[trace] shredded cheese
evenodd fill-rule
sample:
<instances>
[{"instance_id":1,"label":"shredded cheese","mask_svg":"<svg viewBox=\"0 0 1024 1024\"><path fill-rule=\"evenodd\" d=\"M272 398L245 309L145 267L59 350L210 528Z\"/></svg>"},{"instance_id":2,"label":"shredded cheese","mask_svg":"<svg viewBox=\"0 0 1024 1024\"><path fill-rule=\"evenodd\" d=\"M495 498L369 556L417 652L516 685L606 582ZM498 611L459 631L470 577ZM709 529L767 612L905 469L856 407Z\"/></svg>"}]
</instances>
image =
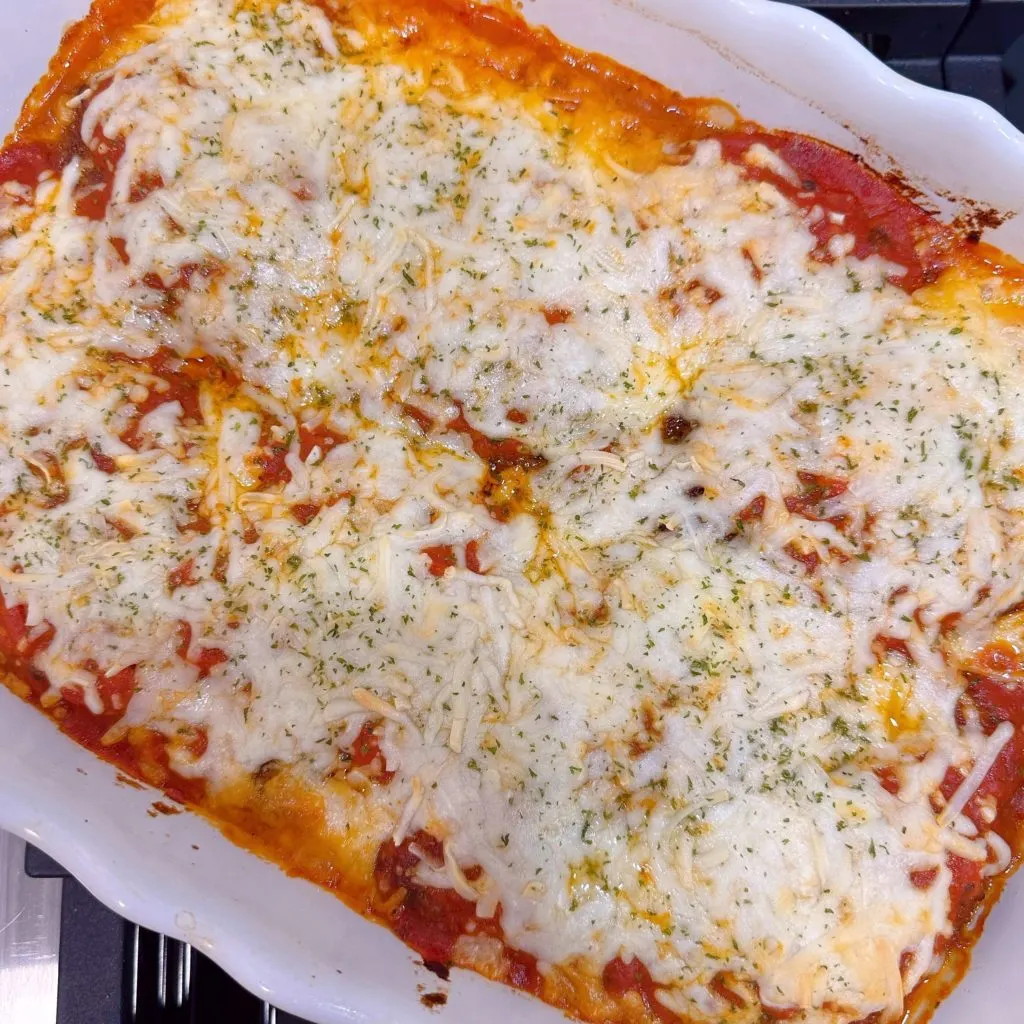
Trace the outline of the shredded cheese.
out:
<instances>
[{"instance_id":1,"label":"shredded cheese","mask_svg":"<svg viewBox=\"0 0 1024 1024\"><path fill-rule=\"evenodd\" d=\"M1008 722L1001 722L987 739L971 770L949 800L938 817L939 826L945 827L952 823L962 811L984 780L1005 746L1014 735L1014 726Z\"/></svg>"},{"instance_id":2,"label":"shredded cheese","mask_svg":"<svg viewBox=\"0 0 1024 1024\"><path fill-rule=\"evenodd\" d=\"M553 114L532 95L499 95L388 48L385 30L332 23L316 5L165 0L149 40L80 93L83 143L123 142L101 218L78 215L89 158L73 159L58 177L0 195L0 587L7 607L22 606L50 706L71 686L93 712L125 711L105 742L142 723L170 736L173 767L218 787L280 761L321 790L346 831L373 820L399 845L419 828L445 838L443 871L422 861L416 871L500 917L506 941L547 964L586 963L596 978L614 956L646 964L665 1007L698 1021L729 1013L714 980L726 971L773 1008L798 1008L806 1024L836 1024L897 1012L950 928L948 851L1000 873L1010 861L992 806L978 828L963 812L1014 733L956 724L962 689L942 623L957 619L977 650L1019 595L1024 569L1024 386L1019 329L890 284L893 268L837 234L821 254L809 214L748 171L760 168L793 183L796 172L760 143L735 167L712 138L642 174L549 129ZM387 766L386 779L351 766L353 746L368 721ZM937 819L931 804L949 767L973 764ZM339 807L329 781L347 769L359 800ZM173 739L200 727L209 739L199 755ZM895 765L900 787L893 797L874 770ZM912 871L935 871L934 885L914 886Z\"/></svg>"}]
</instances>

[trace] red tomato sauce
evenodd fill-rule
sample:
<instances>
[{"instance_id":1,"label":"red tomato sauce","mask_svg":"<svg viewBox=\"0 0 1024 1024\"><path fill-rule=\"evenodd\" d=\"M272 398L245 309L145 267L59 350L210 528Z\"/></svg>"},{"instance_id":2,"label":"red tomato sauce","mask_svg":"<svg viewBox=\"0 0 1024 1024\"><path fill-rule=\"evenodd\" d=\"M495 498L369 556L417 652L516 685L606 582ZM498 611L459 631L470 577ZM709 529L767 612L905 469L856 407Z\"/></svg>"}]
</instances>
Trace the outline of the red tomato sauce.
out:
<instances>
[{"instance_id":1,"label":"red tomato sauce","mask_svg":"<svg viewBox=\"0 0 1024 1024\"><path fill-rule=\"evenodd\" d=\"M465 560L466 568L473 573L481 575L485 574L485 570L482 569L479 557L479 544L477 540L470 540L467 544L465 550Z\"/></svg>"},{"instance_id":2,"label":"red tomato sauce","mask_svg":"<svg viewBox=\"0 0 1024 1024\"><path fill-rule=\"evenodd\" d=\"M105 711L110 713L123 712L126 708L135 690L135 678L136 670L134 665L125 668L111 676L104 674L97 674L97 691L102 701Z\"/></svg>"},{"instance_id":3,"label":"red tomato sauce","mask_svg":"<svg viewBox=\"0 0 1024 1024\"><path fill-rule=\"evenodd\" d=\"M227 654L222 649L213 647L205 647L200 649L193 661L199 672L199 679L205 678L217 665L225 663L229 660Z\"/></svg>"},{"instance_id":4,"label":"red tomato sauce","mask_svg":"<svg viewBox=\"0 0 1024 1024\"><path fill-rule=\"evenodd\" d=\"M66 101L78 91L107 55L112 44L124 38L131 29L145 21L153 10L155 0L93 0L88 14L80 20L71 24L63 34L57 56L52 60L46 75L36 87L22 109L14 136L15 141L57 138L65 132L68 119Z\"/></svg>"},{"instance_id":5,"label":"red tomato sauce","mask_svg":"<svg viewBox=\"0 0 1024 1024\"><path fill-rule=\"evenodd\" d=\"M829 476L807 471L799 471L797 475L801 488L801 493L783 498L785 506L790 513L814 521L830 522L840 528L849 523L849 517L845 515L825 517L821 507L824 502L840 496L848 490L848 481L842 478Z\"/></svg>"},{"instance_id":6,"label":"red tomato sauce","mask_svg":"<svg viewBox=\"0 0 1024 1024\"><path fill-rule=\"evenodd\" d=\"M263 490L279 485L283 486L292 480L292 475L286 464L286 457L290 448L290 438L283 436L278 423L271 417L265 414L261 417L261 429L257 448L251 457L251 463L256 475L256 485L258 489Z\"/></svg>"},{"instance_id":7,"label":"red tomato sauce","mask_svg":"<svg viewBox=\"0 0 1024 1024\"><path fill-rule=\"evenodd\" d=\"M542 467L547 464L547 459L541 454L534 452L519 440L514 438L494 440L470 425L466 419L461 403L456 403L459 413L447 423L448 429L464 434L469 439L475 454L488 465L493 473L498 474L508 469L515 468L528 472Z\"/></svg>"},{"instance_id":8,"label":"red tomato sauce","mask_svg":"<svg viewBox=\"0 0 1024 1024\"><path fill-rule=\"evenodd\" d=\"M885 765L874 768L873 770L881 785L884 790L892 795L898 795L900 788L900 783L895 770L891 765Z\"/></svg>"},{"instance_id":9,"label":"red tomato sauce","mask_svg":"<svg viewBox=\"0 0 1024 1024\"><path fill-rule=\"evenodd\" d=\"M302 526L308 525L319 513L322 507L321 503L313 502L299 502L290 506L290 513L295 520Z\"/></svg>"},{"instance_id":10,"label":"red tomato sauce","mask_svg":"<svg viewBox=\"0 0 1024 1024\"><path fill-rule=\"evenodd\" d=\"M183 533L195 533L204 535L209 533L212 529L212 522L202 509L202 501L198 498L191 498L186 500L186 507L188 514L188 518L177 523L178 530Z\"/></svg>"},{"instance_id":11,"label":"red tomato sauce","mask_svg":"<svg viewBox=\"0 0 1024 1024\"><path fill-rule=\"evenodd\" d=\"M63 110L65 124L61 133L46 140L28 139L12 142L0 158L0 184L10 179L34 187L46 171L57 177L74 158L79 160L78 175L73 194L75 214L97 221L104 217L112 192L117 167L124 153L125 146L123 138L108 139L98 126L88 142L82 138L82 122L85 104L80 104L69 113ZM108 82L97 87L96 93L101 92Z\"/></svg>"},{"instance_id":12,"label":"red tomato sauce","mask_svg":"<svg viewBox=\"0 0 1024 1024\"><path fill-rule=\"evenodd\" d=\"M335 447L348 441L347 437L324 424L320 424L313 426L302 424L299 428L299 456L304 463L316 447L321 450L321 457L325 456Z\"/></svg>"},{"instance_id":13,"label":"red tomato sauce","mask_svg":"<svg viewBox=\"0 0 1024 1024\"><path fill-rule=\"evenodd\" d=\"M105 215L111 198L118 167L125 151L125 141L122 137L107 138L98 126L87 143L80 135L84 104L76 109L58 142L46 142L38 140L13 142L0 153L0 183L15 181L30 187L36 186L44 173L59 176L72 159L79 159L79 171L73 194L75 214L91 220L101 220ZM164 183L158 174L143 172L130 185L129 202L138 202ZM122 261L128 262L124 239L115 238L112 242ZM185 284L192 271L183 269L181 283ZM153 287L165 287L158 281ZM95 91L101 93L105 83Z\"/></svg>"},{"instance_id":14,"label":"red tomato sauce","mask_svg":"<svg viewBox=\"0 0 1024 1024\"><path fill-rule=\"evenodd\" d=\"M435 420L428 413L416 406L409 403L403 403L402 408L403 414L413 420L424 433L429 433L433 428L435 424Z\"/></svg>"},{"instance_id":15,"label":"red tomato sauce","mask_svg":"<svg viewBox=\"0 0 1024 1024\"><path fill-rule=\"evenodd\" d=\"M986 892L985 880L981 874L982 864L948 853L947 863L952 876L949 890L950 910L950 919L955 932L964 929L969 923L977 907L981 904Z\"/></svg>"},{"instance_id":16,"label":"red tomato sauce","mask_svg":"<svg viewBox=\"0 0 1024 1024\"><path fill-rule=\"evenodd\" d=\"M906 640L902 638L893 637L885 634L878 634L873 641L873 645L876 655L882 661L887 654L896 654L908 663L913 665L914 659Z\"/></svg>"},{"instance_id":17,"label":"red tomato sauce","mask_svg":"<svg viewBox=\"0 0 1024 1024\"><path fill-rule=\"evenodd\" d=\"M387 920L395 934L421 955L426 963L447 967L453 963L456 944L461 936L471 934L491 937L502 942L502 981L535 994L541 993L543 983L535 957L506 945L501 924L501 907L489 920L477 917L475 904L450 889L423 885L414 878L415 867L423 858L435 868L443 865L443 845L431 834L421 830L396 845L390 838L379 847L374 867L374 878L378 894L386 908ZM470 881L479 876L479 868L465 871Z\"/></svg>"},{"instance_id":18,"label":"red tomato sauce","mask_svg":"<svg viewBox=\"0 0 1024 1024\"><path fill-rule=\"evenodd\" d=\"M83 144L75 153L81 161L80 175L76 189L75 211L80 216L97 221L103 219L110 201L118 165L124 153L125 144L122 138L108 139L97 128L88 146Z\"/></svg>"},{"instance_id":19,"label":"red tomato sauce","mask_svg":"<svg viewBox=\"0 0 1024 1024\"><path fill-rule=\"evenodd\" d=\"M545 307L542 311L546 321L549 325L553 326L566 323L572 318L572 311L561 307Z\"/></svg>"},{"instance_id":20,"label":"red tomato sauce","mask_svg":"<svg viewBox=\"0 0 1024 1024\"><path fill-rule=\"evenodd\" d=\"M986 733L990 733L1002 722L1011 722L1016 730L962 811L982 832L992 829L1006 841L1015 852L1020 851L1024 834L1024 701L1024 688L988 678L974 678L969 682L964 698L972 704ZM981 876L983 864L949 854L947 862L953 876L950 891L951 917L956 933L952 942L957 943L974 924L974 918L983 907L990 889L1000 880ZM951 798L965 778L965 772L950 767L942 781L940 791L945 800ZM987 822L982 810L994 800L998 813L993 821Z\"/></svg>"},{"instance_id":21,"label":"red tomato sauce","mask_svg":"<svg viewBox=\"0 0 1024 1024\"><path fill-rule=\"evenodd\" d=\"M182 777L170 768L165 737L151 730L139 728L130 729L127 736L104 743L104 737L121 718L134 687L135 666L130 666L109 677L98 679L98 691L103 702L103 713L95 714L84 705L81 691L66 686L57 701L43 705L40 698L50 689L45 675L33 666L33 658L51 642L53 628L28 631L26 627L26 610L24 605L7 606L0 594L0 666L22 683L25 688L19 695L42 709L65 734L103 759L161 789L172 798L181 802L201 803L205 790L205 780Z\"/></svg>"},{"instance_id":22,"label":"red tomato sauce","mask_svg":"<svg viewBox=\"0 0 1024 1024\"><path fill-rule=\"evenodd\" d=\"M352 746L351 753L351 763L357 767L364 767L370 764L375 760L383 757L379 745L379 740L375 731L376 723L367 721L361 728Z\"/></svg>"},{"instance_id":23,"label":"red tomato sauce","mask_svg":"<svg viewBox=\"0 0 1024 1024\"><path fill-rule=\"evenodd\" d=\"M428 557L428 567L432 576L441 577L449 567L455 567L459 565L459 558L458 553L454 547L446 544L428 547L421 552ZM481 565L479 557L479 542L471 539L466 545L464 551L464 563L467 570L479 575L485 575L486 571Z\"/></svg>"},{"instance_id":24,"label":"red tomato sauce","mask_svg":"<svg viewBox=\"0 0 1024 1024\"><path fill-rule=\"evenodd\" d=\"M715 127L707 114L714 101L681 97L657 83L595 55L578 53L502 10L469 8L457 3L410 4L399 1L379 6L378 17L393 25L396 37L406 46L427 45L475 67L486 78L544 90L552 104L577 117L581 128L593 121L617 121L621 135L633 135L637 144L660 140L678 145L702 138L718 138L726 159L740 167L748 178L770 182L804 210L819 207L827 213L813 225L820 257L828 260L827 243L836 234L852 234L857 257L877 254L907 269L893 280L908 292L933 281L952 262L959 244L952 232L919 206L911 192L898 180L878 174L857 157L817 139L796 133L770 130L742 120L728 130ZM101 216L109 197L109 184L121 154L119 140L92 139L95 148L85 146L78 130L82 110L68 118L65 101L80 87L107 45L149 15L152 0L100 0L92 14L69 30L62 44L63 65L52 67L39 103L26 105L13 141L0 158L0 179L33 184L44 170L58 172L74 154L85 161L85 188L83 215ZM743 158L754 144L763 145L784 161L799 179L796 183L766 167L753 166ZM549 324L565 323L571 314L558 306L543 310ZM141 180L133 184L133 197L145 195L157 183ZM838 224L826 214L840 215Z\"/></svg>"},{"instance_id":25,"label":"red tomato sauce","mask_svg":"<svg viewBox=\"0 0 1024 1024\"><path fill-rule=\"evenodd\" d=\"M922 889L928 889L934 884L938 876L938 868L932 868L928 869L912 870L909 877L912 884L915 888Z\"/></svg>"},{"instance_id":26,"label":"red tomato sauce","mask_svg":"<svg viewBox=\"0 0 1024 1024\"><path fill-rule=\"evenodd\" d=\"M746 523L759 521L762 517L766 507L766 497L763 493L752 499L736 516L736 520L740 523Z\"/></svg>"},{"instance_id":27,"label":"red tomato sauce","mask_svg":"<svg viewBox=\"0 0 1024 1024\"><path fill-rule=\"evenodd\" d=\"M361 727L348 754L348 764L359 769L375 782L385 785L391 781L395 772L387 769L385 756L381 750L377 729L380 723L376 721L367 721Z\"/></svg>"},{"instance_id":28,"label":"red tomato sauce","mask_svg":"<svg viewBox=\"0 0 1024 1024\"><path fill-rule=\"evenodd\" d=\"M187 423L203 423L200 401L200 386L204 383L235 386L240 382L236 375L222 363L210 356L200 355L183 358L166 349L161 349L151 357L136 359L119 355L111 357L113 361L141 367L148 376L157 377L161 383L146 382L148 393L144 399L135 403L135 412L128 427L120 435L122 441L134 450L140 450L146 441L140 431L141 420L149 413L166 403L177 401L182 407L182 419Z\"/></svg>"},{"instance_id":29,"label":"red tomato sauce","mask_svg":"<svg viewBox=\"0 0 1024 1024\"><path fill-rule=\"evenodd\" d=\"M434 577L441 577L449 567L457 566L457 559L454 549L451 545L437 545L423 549L423 554L427 555L429 571Z\"/></svg>"},{"instance_id":30,"label":"red tomato sauce","mask_svg":"<svg viewBox=\"0 0 1024 1024\"><path fill-rule=\"evenodd\" d=\"M602 980L606 991L616 999L622 999L628 992L638 995L648 1013L665 1024L681 1024L681 1018L665 1006L656 998L657 986L645 964L635 957L625 962L621 957L617 957L607 963L603 971Z\"/></svg>"},{"instance_id":31,"label":"red tomato sauce","mask_svg":"<svg viewBox=\"0 0 1024 1024\"><path fill-rule=\"evenodd\" d=\"M42 142L15 142L0 150L0 184L8 182L16 182L29 187L34 187L44 172L57 170L55 155L52 147Z\"/></svg>"},{"instance_id":32,"label":"red tomato sauce","mask_svg":"<svg viewBox=\"0 0 1024 1024\"><path fill-rule=\"evenodd\" d=\"M65 134L63 147L50 142L36 140L11 142L0 151L0 185L9 182L16 182L34 189L43 174L59 175L73 154L68 149L76 143L70 130Z\"/></svg>"},{"instance_id":33,"label":"red tomato sauce","mask_svg":"<svg viewBox=\"0 0 1024 1024\"><path fill-rule=\"evenodd\" d=\"M795 542L791 541L784 546L784 550L788 556L803 565L806 576L813 575L820 565L822 560L816 550L812 548L804 550Z\"/></svg>"},{"instance_id":34,"label":"red tomato sauce","mask_svg":"<svg viewBox=\"0 0 1024 1024\"><path fill-rule=\"evenodd\" d=\"M487 466L481 482L481 499L491 516L500 522L506 522L518 513L532 506L532 500L529 473L546 465L548 459L542 454L534 451L517 438L493 439L468 423L461 402L455 402L457 413L445 425L447 430L462 434L469 440L473 451ZM402 405L403 414L414 422L424 434L431 434L437 426L435 419L417 406L407 402ZM525 416L512 409L505 417L511 422L525 421Z\"/></svg>"},{"instance_id":35,"label":"red tomato sauce","mask_svg":"<svg viewBox=\"0 0 1024 1024\"><path fill-rule=\"evenodd\" d=\"M190 652L192 644L192 631L191 626L186 620L180 620L177 626L178 642L176 653L181 660L193 665L199 670L199 679L205 678L217 665L225 663L229 660L227 653L223 649L216 647L201 647L190 657Z\"/></svg>"},{"instance_id":36,"label":"red tomato sauce","mask_svg":"<svg viewBox=\"0 0 1024 1024\"><path fill-rule=\"evenodd\" d=\"M113 474L116 470L116 464L113 458L103 452L94 445L89 445L90 454L97 469L108 474Z\"/></svg>"},{"instance_id":37,"label":"red tomato sauce","mask_svg":"<svg viewBox=\"0 0 1024 1024\"><path fill-rule=\"evenodd\" d=\"M736 132L716 134L726 159L742 168L745 175L755 180L769 182L805 211L818 206L827 213L813 224L812 230L818 242L817 257L830 262L826 245L833 236L848 234L856 239L853 254L861 259L873 254L906 268L904 273L893 276L893 282L909 292L935 281L950 263L952 232L919 207L903 186L876 173L857 157L817 139L796 133L769 131L751 127ZM800 178L798 186L768 168L749 165L744 158L753 144L760 143L778 155ZM831 212L842 216L838 224L826 215Z\"/></svg>"},{"instance_id":38,"label":"red tomato sauce","mask_svg":"<svg viewBox=\"0 0 1024 1024\"><path fill-rule=\"evenodd\" d=\"M180 588L195 586L199 581L195 575L195 567L193 558L188 558L183 561L174 569L169 572L167 578L167 586L170 593Z\"/></svg>"},{"instance_id":39,"label":"red tomato sauce","mask_svg":"<svg viewBox=\"0 0 1024 1024\"><path fill-rule=\"evenodd\" d=\"M964 809L964 813L980 827L991 828L980 816L980 804L987 797L994 798L1001 812L995 821L995 828L1012 846L1022 827L1022 819L1013 809L1014 800L1019 799L1024 791L1024 687L987 678L977 678L970 682L965 695L973 704L979 716L981 727L989 733L1002 722L1011 722L1016 730L1003 748L981 784ZM940 789L947 800L962 780L962 773L950 770Z\"/></svg>"},{"instance_id":40,"label":"red tomato sauce","mask_svg":"<svg viewBox=\"0 0 1024 1024\"><path fill-rule=\"evenodd\" d=\"M173 316L181 305L182 293L192 287L195 278L205 279L215 276L219 271L219 265L211 260L207 262L182 264L172 278L166 278L154 272L145 273L141 280L146 287L161 294L155 306L166 315ZM115 244L116 240L111 239L115 247L124 260L127 251L125 242L120 247Z\"/></svg>"}]
</instances>

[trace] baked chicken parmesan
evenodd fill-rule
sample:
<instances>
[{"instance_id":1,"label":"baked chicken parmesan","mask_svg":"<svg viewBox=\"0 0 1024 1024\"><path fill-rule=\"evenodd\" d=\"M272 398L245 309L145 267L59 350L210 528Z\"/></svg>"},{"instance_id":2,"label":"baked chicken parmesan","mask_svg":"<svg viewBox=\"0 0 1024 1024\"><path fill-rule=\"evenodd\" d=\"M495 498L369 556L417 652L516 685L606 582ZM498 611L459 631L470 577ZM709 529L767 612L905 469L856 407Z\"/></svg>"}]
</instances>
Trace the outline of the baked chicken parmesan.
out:
<instances>
[{"instance_id":1,"label":"baked chicken parmesan","mask_svg":"<svg viewBox=\"0 0 1024 1024\"><path fill-rule=\"evenodd\" d=\"M6 684L96 753L202 811L233 837L389 927L427 963L469 967L587 1020L673 1024L863 1024L925 1019L964 968L980 924L1024 846L1024 277L1015 261L926 213L907 192L826 143L752 124L720 100L687 100L601 57L573 50L507 11L450 0L99 0L65 40L0 153L0 646Z\"/></svg>"}]
</instances>

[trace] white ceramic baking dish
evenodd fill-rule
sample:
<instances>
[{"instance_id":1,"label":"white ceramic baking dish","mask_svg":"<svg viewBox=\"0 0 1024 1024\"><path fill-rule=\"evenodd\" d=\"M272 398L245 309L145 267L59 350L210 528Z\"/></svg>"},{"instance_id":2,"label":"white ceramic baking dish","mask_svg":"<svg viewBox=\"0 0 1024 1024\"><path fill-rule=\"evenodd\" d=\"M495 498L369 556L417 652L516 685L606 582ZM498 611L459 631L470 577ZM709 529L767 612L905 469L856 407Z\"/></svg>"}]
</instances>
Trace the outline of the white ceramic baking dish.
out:
<instances>
[{"instance_id":1,"label":"white ceramic baking dish","mask_svg":"<svg viewBox=\"0 0 1024 1024\"><path fill-rule=\"evenodd\" d=\"M118 783L115 771L61 735L44 717L0 687L0 826L19 833L61 861L105 903L147 927L184 939L212 957L244 985L281 1007L317 1022L410 1023L438 1019L418 998L440 985L391 934L350 912L332 896L234 847L209 825L190 814L154 817L146 813L157 794ZM919 86L892 73L842 32L814 14L765 0L647 0L633 5L610 0L525 0L524 15L579 46L604 52L685 93L721 96L766 125L809 132L863 154L879 169L899 168L949 215L972 212L965 195L1010 217L989 239L1024 258L1024 192L1024 137L983 104ZM1021 1021L1017 946L1024 934L1024 883L1012 881L976 951L976 965L936 1017L936 1024ZM21 102L56 48L63 24L85 12L88 0L42 0L19 4L4 2L0 46L0 126L7 131ZM554 1022L565 1018L538 1002L464 972L455 973L442 1017L450 1021Z\"/></svg>"}]
</instances>

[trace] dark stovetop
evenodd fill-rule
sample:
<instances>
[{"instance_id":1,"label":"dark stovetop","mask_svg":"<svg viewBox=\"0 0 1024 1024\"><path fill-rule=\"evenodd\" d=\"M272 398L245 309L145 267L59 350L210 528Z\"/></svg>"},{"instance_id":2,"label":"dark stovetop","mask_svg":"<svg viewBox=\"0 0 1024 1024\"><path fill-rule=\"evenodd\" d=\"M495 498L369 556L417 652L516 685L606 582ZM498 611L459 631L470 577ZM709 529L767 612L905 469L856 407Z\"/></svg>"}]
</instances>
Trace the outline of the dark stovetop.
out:
<instances>
[{"instance_id":1,"label":"dark stovetop","mask_svg":"<svg viewBox=\"0 0 1024 1024\"><path fill-rule=\"evenodd\" d=\"M987 102L1024 130L1024 0L825 0L783 0L821 13L854 34L866 47L900 73L925 84L969 95Z\"/></svg>"},{"instance_id":2,"label":"dark stovetop","mask_svg":"<svg viewBox=\"0 0 1024 1024\"><path fill-rule=\"evenodd\" d=\"M61 886L58 965L56 981L56 1024L303 1024L297 1018L276 1010L238 986L207 958L184 945L128 923L100 904L75 880L49 858L30 847L25 851L23 886ZM1024 129L1024 0L815 0L799 4L826 15L854 34L865 46L900 72L919 81L983 99ZM3 1024L35 1024L36 1020L53 1021L52 1008ZM4 920L20 912L19 907L0 907ZM47 883L31 879L61 879Z\"/></svg>"},{"instance_id":3,"label":"dark stovetop","mask_svg":"<svg viewBox=\"0 0 1024 1024\"><path fill-rule=\"evenodd\" d=\"M58 1024L304 1024L298 1018L277 1010L240 987L210 960L179 941L170 939L125 921L96 900L85 888L49 857L29 845L24 854L25 873L32 879L62 879L56 1004ZM2 1024L24 1024L20 1021L6 1021Z\"/></svg>"}]
</instances>

